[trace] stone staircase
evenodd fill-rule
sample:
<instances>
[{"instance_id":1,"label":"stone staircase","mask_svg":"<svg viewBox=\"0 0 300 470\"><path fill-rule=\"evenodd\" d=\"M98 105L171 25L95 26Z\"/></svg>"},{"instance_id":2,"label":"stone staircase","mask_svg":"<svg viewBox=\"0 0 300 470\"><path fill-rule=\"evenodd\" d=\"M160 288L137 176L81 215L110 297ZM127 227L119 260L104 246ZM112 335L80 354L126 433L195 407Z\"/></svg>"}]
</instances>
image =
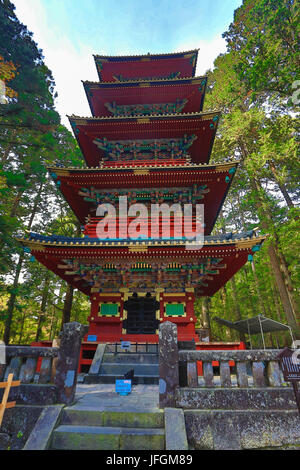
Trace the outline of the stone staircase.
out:
<instances>
[{"instance_id":1,"label":"stone staircase","mask_svg":"<svg viewBox=\"0 0 300 470\"><path fill-rule=\"evenodd\" d=\"M107 345L97 368L92 366L88 374L85 375L84 379L84 383L89 384L95 384L99 383L114 384L116 379L124 379L124 374L131 370L134 370L134 375L133 384L159 384L159 377L158 354L155 347L157 345L147 345L147 353L145 350L140 352L127 352L115 351L112 345Z\"/></svg>"},{"instance_id":2,"label":"stone staircase","mask_svg":"<svg viewBox=\"0 0 300 470\"><path fill-rule=\"evenodd\" d=\"M59 424L53 431L49 448L53 450L165 450L164 412L162 410L150 411L125 411L88 409L85 407L65 407L62 412Z\"/></svg>"}]
</instances>

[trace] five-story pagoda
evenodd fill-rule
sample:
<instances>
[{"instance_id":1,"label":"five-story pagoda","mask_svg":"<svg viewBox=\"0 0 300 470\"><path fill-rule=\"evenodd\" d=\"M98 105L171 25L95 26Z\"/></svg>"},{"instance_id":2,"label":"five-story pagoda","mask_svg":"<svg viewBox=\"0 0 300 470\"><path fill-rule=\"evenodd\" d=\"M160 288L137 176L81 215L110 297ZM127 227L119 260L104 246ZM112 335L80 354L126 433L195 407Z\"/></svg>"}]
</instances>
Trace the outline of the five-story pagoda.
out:
<instances>
[{"instance_id":1,"label":"five-story pagoda","mask_svg":"<svg viewBox=\"0 0 300 470\"><path fill-rule=\"evenodd\" d=\"M22 243L28 247L36 259L63 279L90 297L89 333L84 339L95 346L100 342L115 342L121 339L137 342L158 342L158 324L168 320L177 324L179 340L196 340L194 306L195 296L211 296L227 282L243 265L251 254L259 249L264 237L257 237L252 233L210 235L237 168L237 163L210 164L209 160L220 116L219 112L202 112L207 78L195 76L198 49L181 53L116 57L94 56L100 82L82 82L93 114L91 118L71 116L69 120L86 162L87 168L49 168L51 176L84 228L82 237L45 236L31 232ZM173 211L169 213L169 235L164 232L164 214L160 214L155 227L156 237L151 230L151 221L140 213L130 217L130 207L141 204L147 208L154 204L166 204L170 206L175 203L180 206L204 204L204 243L201 249L187 249L183 224ZM99 235L98 225L107 215L99 214L97 209L103 203L115 208L116 219L112 236ZM126 201L128 212L126 218L118 212L120 200ZM139 225L140 235L130 236L130 224ZM178 237L178 225L182 224L183 236ZM191 217L193 228L196 222L193 211Z\"/></svg>"}]
</instances>

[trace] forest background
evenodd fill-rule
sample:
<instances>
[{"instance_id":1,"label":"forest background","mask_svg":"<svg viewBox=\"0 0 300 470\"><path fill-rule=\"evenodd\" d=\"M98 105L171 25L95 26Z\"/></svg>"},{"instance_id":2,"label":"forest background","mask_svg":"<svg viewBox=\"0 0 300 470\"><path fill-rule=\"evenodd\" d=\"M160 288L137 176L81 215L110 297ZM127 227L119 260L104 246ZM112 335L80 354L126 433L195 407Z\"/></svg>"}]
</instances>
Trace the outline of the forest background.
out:
<instances>
[{"instance_id":1,"label":"forest background","mask_svg":"<svg viewBox=\"0 0 300 470\"><path fill-rule=\"evenodd\" d=\"M195 302L199 328L208 328L212 340L233 341L241 339L237 333L222 326L212 319L216 316L235 321L261 314L290 326L299 340L299 289L300 285L299 264L300 243L299 218L299 184L300 168L298 151L300 87L299 62L299 2L292 0L244 0L242 5L234 12L234 19L223 35L227 42L227 52L216 57L213 70L208 70L208 87L203 111L217 109L223 112L211 158L212 162L240 161L238 170L213 232L217 233L257 229L260 234L269 234L261 250L220 290L212 298L200 298ZM89 299L46 269L23 250L17 240L27 230L49 235L53 233L70 236L81 233L78 221L47 174L47 166L56 162L63 166L84 166L83 157L72 134L62 124L54 105L55 95L55 82L32 35L16 16L11 0L0 0L0 78L2 85L0 100L0 336L6 344L29 344L33 341L56 339L64 322L77 321L86 324L89 311ZM277 335L281 346L290 344L290 337L284 333ZM266 338L267 346L276 346L275 335L269 334ZM261 347L261 337L253 337L255 347Z\"/></svg>"}]
</instances>

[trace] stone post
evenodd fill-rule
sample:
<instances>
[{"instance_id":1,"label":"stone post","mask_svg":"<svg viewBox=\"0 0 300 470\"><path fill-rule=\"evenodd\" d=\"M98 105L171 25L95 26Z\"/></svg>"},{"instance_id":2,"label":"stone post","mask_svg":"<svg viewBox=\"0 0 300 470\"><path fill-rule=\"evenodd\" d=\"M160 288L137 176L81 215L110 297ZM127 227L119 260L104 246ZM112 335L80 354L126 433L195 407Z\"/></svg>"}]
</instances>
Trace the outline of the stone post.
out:
<instances>
[{"instance_id":1,"label":"stone post","mask_svg":"<svg viewBox=\"0 0 300 470\"><path fill-rule=\"evenodd\" d=\"M159 332L159 404L160 408L171 407L176 407L176 395L175 397L176 390L179 386L179 360L178 355L177 332L177 328L176 324L169 322L164 322L160 325Z\"/></svg>"},{"instance_id":2,"label":"stone post","mask_svg":"<svg viewBox=\"0 0 300 470\"><path fill-rule=\"evenodd\" d=\"M74 400L76 388L77 378L82 337L88 332L88 326L84 326L77 322L72 322L63 324L63 330L61 335L60 346L58 355L58 359L56 367L56 373L54 382L58 390L58 403L71 404Z\"/></svg>"}]
</instances>

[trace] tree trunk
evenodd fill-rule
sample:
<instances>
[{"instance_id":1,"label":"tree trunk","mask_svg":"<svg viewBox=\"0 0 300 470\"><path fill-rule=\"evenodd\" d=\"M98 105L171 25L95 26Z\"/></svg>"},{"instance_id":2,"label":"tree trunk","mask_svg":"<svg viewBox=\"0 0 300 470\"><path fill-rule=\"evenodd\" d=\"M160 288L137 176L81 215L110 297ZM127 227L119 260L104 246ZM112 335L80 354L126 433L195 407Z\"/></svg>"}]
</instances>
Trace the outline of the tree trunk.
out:
<instances>
[{"instance_id":1,"label":"tree trunk","mask_svg":"<svg viewBox=\"0 0 300 470\"><path fill-rule=\"evenodd\" d=\"M284 275L285 282L288 295L290 299L291 304L295 314L296 319L297 318L297 314L299 314L299 299L296 293L292 283L291 276L286 259L282 252L279 250L277 250L280 261L280 267ZM276 237L277 244L277 246L279 242L277 238Z\"/></svg>"},{"instance_id":2,"label":"tree trunk","mask_svg":"<svg viewBox=\"0 0 300 470\"><path fill-rule=\"evenodd\" d=\"M62 317L61 327L61 331L62 331L64 323L66 323L70 322L73 299L74 288L71 284L67 284L66 294L64 302ZM79 222L77 222L76 236L79 236L81 233L81 226Z\"/></svg>"},{"instance_id":3,"label":"tree trunk","mask_svg":"<svg viewBox=\"0 0 300 470\"><path fill-rule=\"evenodd\" d=\"M13 149L15 144L8 142L6 147L1 158L1 161L2 165L5 164L8 159L10 153ZM13 131L7 131L9 135L10 133L12 138L13 137L15 136L17 132L16 129L11 130ZM3 146L3 144L0 145Z\"/></svg>"},{"instance_id":4,"label":"tree trunk","mask_svg":"<svg viewBox=\"0 0 300 470\"><path fill-rule=\"evenodd\" d=\"M202 312L203 324L204 328L207 328L208 332L209 339L211 342L211 326L210 322L209 303L209 299L208 297L204 297L202 303Z\"/></svg>"},{"instance_id":5,"label":"tree trunk","mask_svg":"<svg viewBox=\"0 0 300 470\"><path fill-rule=\"evenodd\" d=\"M247 286L249 286L249 289L251 289L252 294L254 290L253 287L252 282L250 285L250 282L248 278L248 274L246 265L244 265L243 269L244 275L245 273L245 278ZM252 295L250 295L249 298L251 309L253 316L255 316L257 315L257 311L254 304Z\"/></svg>"},{"instance_id":6,"label":"tree trunk","mask_svg":"<svg viewBox=\"0 0 300 470\"><path fill-rule=\"evenodd\" d=\"M11 208L9 214L10 217L15 217L17 214L17 210L21 199L23 194L26 191L23 189L19 189L15 197Z\"/></svg>"},{"instance_id":7,"label":"tree trunk","mask_svg":"<svg viewBox=\"0 0 300 470\"><path fill-rule=\"evenodd\" d=\"M234 301L236 318L236 321L242 320L242 317L239 305L236 286L234 276L230 279ZM244 333L239 332L239 337L241 342L242 340L246 345L246 339Z\"/></svg>"},{"instance_id":8,"label":"tree trunk","mask_svg":"<svg viewBox=\"0 0 300 470\"><path fill-rule=\"evenodd\" d=\"M227 317L227 295L226 286L224 285L221 289L221 294L223 309L223 315L226 319ZM236 340L235 333L232 329L228 328L227 327L227 331L229 335L231 341L235 341Z\"/></svg>"},{"instance_id":9,"label":"tree trunk","mask_svg":"<svg viewBox=\"0 0 300 470\"><path fill-rule=\"evenodd\" d=\"M41 182L35 199L33 207L31 213L27 228L27 230L30 230L32 226L34 218L38 208L38 205L40 201L40 197L44 186L44 182Z\"/></svg>"},{"instance_id":10,"label":"tree trunk","mask_svg":"<svg viewBox=\"0 0 300 470\"><path fill-rule=\"evenodd\" d=\"M49 293L50 276L50 272L51 271L47 270L45 276L44 285L43 289L41 305L37 328L36 336L35 341L39 341L40 336L42 331L42 327L45 320L45 314L48 297Z\"/></svg>"},{"instance_id":11,"label":"tree trunk","mask_svg":"<svg viewBox=\"0 0 300 470\"><path fill-rule=\"evenodd\" d=\"M24 258L24 254L22 253L19 257L19 259L16 268L14 280L10 295L7 306L6 319L4 332L3 339L4 342L7 346L9 344L12 320L16 297L17 297L17 291L20 273L21 271Z\"/></svg>"},{"instance_id":12,"label":"tree trunk","mask_svg":"<svg viewBox=\"0 0 300 470\"><path fill-rule=\"evenodd\" d=\"M63 310L62 317L61 330L62 332L64 323L66 323L70 322L72 305L73 299L73 295L74 287L69 284L67 284L66 294L65 297Z\"/></svg>"},{"instance_id":13,"label":"tree trunk","mask_svg":"<svg viewBox=\"0 0 300 470\"><path fill-rule=\"evenodd\" d=\"M294 309L294 303L291 299L293 298L293 286L292 288L290 277L287 277L285 273L281 271L280 262L283 267L287 265L284 255L279 250L280 258L277 253L278 238L276 233L274 234L275 242L269 242L268 251L272 268L275 278L282 304L288 324L293 328L295 336L298 340L300 336L299 328L296 317L296 313ZM252 178L251 185L257 194L256 202L259 212L263 215L261 224L266 233L268 230L269 222L272 227L272 220L269 212L264 202L260 193L260 187L256 178ZM290 284L290 292L287 291L286 282Z\"/></svg>"},{"instance_id":14,"label":"tree trunk","mask_svg":"<svg viewBox=\"0 0 300 470\"><path fill-rule=\"evenodd\" d=\"M280 297L287 321L291 328L295 329L295 337L300 339L299 327L297 323L296 316L291 298L293 298L292 286L289 294L285 284L284 275L280 269L280 265L276 251L276 246L271 242L268 247L268 251L272 268ZM258 181L256 177L249 177L250 184L253 190L256 194L256 204L261 220L261 225L267 233L271 227L274 233L272 219L264 200L261 195L261 189ZM240 139L239 144L243 160L247 160L248 156L248 152L247 147L242 139ZM275 243L276 241L276 235L275 233Z\"/></svg>"},{"instance_id":15,"label":"tree trunk","mask_svg":"<svg viewBox=\"0 0 300 470\"><path fill-rule=\"evenodd\" d=\"M272 276L271 283L271 290L273 299L274 299L277 316L277 318L279 322L283 322L284 320L284 314L282 310L282 305L281 307L280 298L277 289L276 282L272 273L271 278Z\"/></svg>"},{"instance_id":16,"label":"tree trunk","mask_svg":"<svg viewBox=\"0 0 300 470\"><path fill-rule=\"evenodd\" d=\"M3 338L4 343L7 345L9 344L11 327L12 320L15 303L17 295L17 291L19 280L20 275L24 259L24 252L19 257L19 259L16 268L14 280L11 293L8 301L5 326ZM36 213L40 196L42 189L43 183L41 183L38 193L36 197L30 219L28 224L27 229L30 230L33 222L34 217Z\"/></svg>"},{"instance_id":17,"label":"tree trunk","mask_svg":"<svg viewBox=\"0 0 300 470\"><path fill-rule=\"evenodd\" d=\"M20 345L22 340L23 334L23 332L26 315L26 312L24 312L22 316L21 326L19 334L19 343Z\"/></svg>"},{"instance_id":18,"label":"tree trunk","mask_svg":"<svg viewBox=\"0 0 300 470\"><path fill-rule=\"evenodd\" d=\"M261 293L259 283L257 276L255 265L253 259L251 262L251 266L255 283L257 295L258 295L259 302L259 306L261 311L263 315L267 317L267 313L265 307L264 301L262 296Z\"/></svg>"},{"instance_id":19,"label":"tree trunk","mask_svg":"<svg viewBox=\"0 0 300 470\"><path fill-rule=\"evenodd\" d=\"M271 162L270 166L272 173L277 184L284 198L286 203L289 208L294 208L294 205L284 184L280 183L278 176L277 171L274 164L272 163Z\"/></svg>"},{"instance_id":20,"label":"tree trunk","mask_svg":"<svg viewBox=\"0 0 300 470\"><path fill-rule=\"evenodd\" d=\"M298 330L298 326L296 318L294 312L286 287L282 273L280 269L280 265L277 256L273 243L270 243L268 250L272 268L276 282L276 283L281 300L288 324L295 330L295 334L297 338L300 338Z\"/></svg>"}]
</instances>

